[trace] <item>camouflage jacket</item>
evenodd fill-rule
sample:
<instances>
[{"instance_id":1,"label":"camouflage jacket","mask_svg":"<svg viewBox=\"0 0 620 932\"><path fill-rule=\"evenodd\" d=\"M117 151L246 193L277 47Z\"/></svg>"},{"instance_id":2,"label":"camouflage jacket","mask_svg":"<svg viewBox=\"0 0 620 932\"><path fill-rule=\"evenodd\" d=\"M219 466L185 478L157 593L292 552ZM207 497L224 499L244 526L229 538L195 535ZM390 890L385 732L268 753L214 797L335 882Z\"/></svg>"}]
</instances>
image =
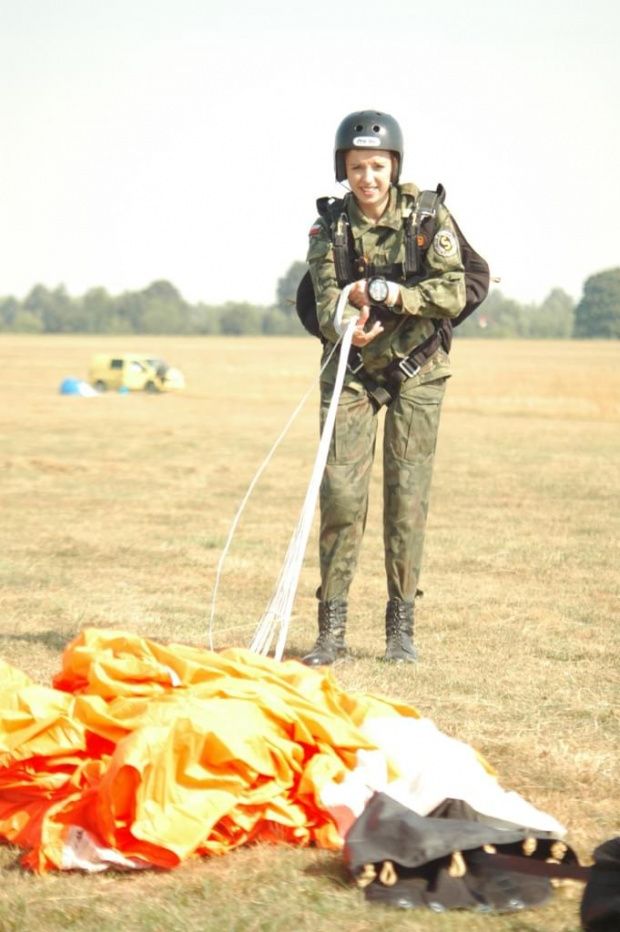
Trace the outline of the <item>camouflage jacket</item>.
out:
<instances>
[{"instance_id":1,"label":"camouflage jacket","mask_svg":"<svg viewBox=\"0 0 620 932\"><path fill-rule=\"evenodd\" d=\"M384 331L361 351L366 371L377 381L381 383L383 370L395 358L404 358L433 332L432 319L456 317L465 306L465 279L458 241L449 213L442 204L438 210L437 232L426 253L426 262L429 273L424 280L412 287L401 285L402 305L394 308L383 323ZM351 193L345 197L345 208L348 214L357 254L365 257L377 266L389 266L403 261L405 254L405 235L404 212L412 207L419 192L413 183L392 187L387 209L376 223L364 216ZM337 281L330 232L325 221L320 217L312 227L307 257L315 293L319 325L328 342L325 347L324 359L338 339L333 322L340 291ZM419 383L450 375L450 363L446 353L440 348L414 378ZM335 355L323 376L324 381L333 383L337 364ZM342 319L359 316L359 309L348 303ZM347 373L347 384L355 383L353 376Z\"/></svg>"}]
</instances>

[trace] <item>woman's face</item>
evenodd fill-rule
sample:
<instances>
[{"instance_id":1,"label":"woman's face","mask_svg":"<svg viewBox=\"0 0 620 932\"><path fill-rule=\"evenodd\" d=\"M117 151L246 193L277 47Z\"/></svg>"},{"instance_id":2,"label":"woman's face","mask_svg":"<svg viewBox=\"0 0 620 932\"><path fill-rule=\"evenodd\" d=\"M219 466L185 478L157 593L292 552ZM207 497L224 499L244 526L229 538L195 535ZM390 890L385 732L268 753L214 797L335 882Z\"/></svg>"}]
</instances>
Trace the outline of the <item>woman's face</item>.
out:
<instances>
[{"instance_id":1,"label":"woman's face","mask_svg":"<svg viewBox=\"0 0 620 932\"><path fill-rule=\"evenodd\" d=\"M362 210L369 207L374 214L378 208L384 207L388 200L392 170L392 156L387 150L350 150L345 153L345 163L347 178L352 191Z\"/></svg>"}]
</instances>

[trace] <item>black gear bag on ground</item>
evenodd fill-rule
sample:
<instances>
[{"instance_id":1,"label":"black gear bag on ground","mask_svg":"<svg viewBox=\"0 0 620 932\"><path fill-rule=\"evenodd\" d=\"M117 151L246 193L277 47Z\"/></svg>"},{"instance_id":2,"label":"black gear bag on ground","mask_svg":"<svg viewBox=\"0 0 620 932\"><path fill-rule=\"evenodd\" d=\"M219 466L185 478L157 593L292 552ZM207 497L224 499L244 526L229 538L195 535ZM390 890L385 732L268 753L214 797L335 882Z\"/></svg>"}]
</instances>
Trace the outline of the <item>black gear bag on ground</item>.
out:
<instances>
[{"instance_id":1,"label":"black gear bag on ground","mask_svg":"<svg viewBox=\"0 0 620 932\"><path fill-rule=\"evenodd\" d=\"M571 879L586 883L580 911L582 929L586 932L617 932L620 928L620 837L606 842L594 850L592 867L582 867L570 846L549 833L536 831L482 815L462 800L446 800L427 817L423 817L384 794L376 793L347 833L344 854L349 870L369 901L404 909L425 908L438 912L453 908L487 912L511 912L544 905L552 896L552 879Z\"/></svg>"}]
</instances>

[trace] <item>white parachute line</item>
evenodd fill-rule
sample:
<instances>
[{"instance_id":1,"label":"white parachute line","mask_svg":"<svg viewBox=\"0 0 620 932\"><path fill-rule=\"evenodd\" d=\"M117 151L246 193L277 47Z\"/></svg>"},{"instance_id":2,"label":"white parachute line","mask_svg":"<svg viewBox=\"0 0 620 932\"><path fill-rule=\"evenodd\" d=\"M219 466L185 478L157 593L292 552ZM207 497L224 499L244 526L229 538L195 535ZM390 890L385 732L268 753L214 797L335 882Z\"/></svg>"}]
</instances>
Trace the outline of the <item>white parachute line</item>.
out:
<instances>
[{"instance_id":1,"label":"white parachute line","mask_svg":"<svg viewBox=\"0 0 620 932\"><path fill-rule=\"evenodd\" d=\"M218 589L225 561L228 554L233 537L242 514L253 491L268 464L293 423L297 417L331 359L342 338L343 331L340 325L342 311L351 286L346 286L340 297L336 317L338 325L336 329L340 337L304 395L294 410L286 424L254 476L238 508L234 518L226 541L219 560L212 593L210 615L208 625L208 635L209 649L214 650L213 635L213 627ZM346 353L340 354L346 359L348 352L348 347Z\"/></svg>"},{"instance_id":2,"label":"white parachute line","mask_svg":"<svg viewBox=\"0 0 620 932\"><path fill-rule=\"evenodd\" d=\"M300 574L311 528L321 482L326 464L340 396L344 380L356 319L352 318L346 324L342 324L342 313L347 302L350 285L341 292L335 316L335 327L342 340L339 363L334 387L303 506L289 545L273 595L259 623L254 636L249 646L254 652L265 655L270 651L272 643L277 634L274 656L278 661L282 658Z\"/></svg>"}]
</instances>

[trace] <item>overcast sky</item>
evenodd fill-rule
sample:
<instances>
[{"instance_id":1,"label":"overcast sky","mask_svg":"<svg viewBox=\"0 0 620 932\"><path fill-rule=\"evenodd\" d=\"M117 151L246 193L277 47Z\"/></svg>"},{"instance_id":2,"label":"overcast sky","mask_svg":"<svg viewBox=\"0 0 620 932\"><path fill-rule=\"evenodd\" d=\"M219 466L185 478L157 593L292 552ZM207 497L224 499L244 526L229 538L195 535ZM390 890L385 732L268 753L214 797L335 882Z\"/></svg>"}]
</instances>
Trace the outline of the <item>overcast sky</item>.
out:
<instances>
[{"instance_id":1,"label":"overcast sky","mask_svg":"<svg viewBox=\"0 0 620 932\"><path fill-rule=\"evenodd\" d=\"M277 280L294 260L303 259L318 195L338 193L332 170L333 135L341 118L350 111L374 107L394 114L404 128L406 151L403 178L424 187L445 184L449 206L473 245L488 259L504 293L519 300L540 302L557 285L578 299L586 276L620 264L620 104L620 2L613 0L407 0L49 0L0 0L0 295L23 297L37 281L52 287L64 283L73 296L99 285L113 293L146 287L154 279L169 278L189 301L272 303Z\"/></svg>"}]
</instances>

